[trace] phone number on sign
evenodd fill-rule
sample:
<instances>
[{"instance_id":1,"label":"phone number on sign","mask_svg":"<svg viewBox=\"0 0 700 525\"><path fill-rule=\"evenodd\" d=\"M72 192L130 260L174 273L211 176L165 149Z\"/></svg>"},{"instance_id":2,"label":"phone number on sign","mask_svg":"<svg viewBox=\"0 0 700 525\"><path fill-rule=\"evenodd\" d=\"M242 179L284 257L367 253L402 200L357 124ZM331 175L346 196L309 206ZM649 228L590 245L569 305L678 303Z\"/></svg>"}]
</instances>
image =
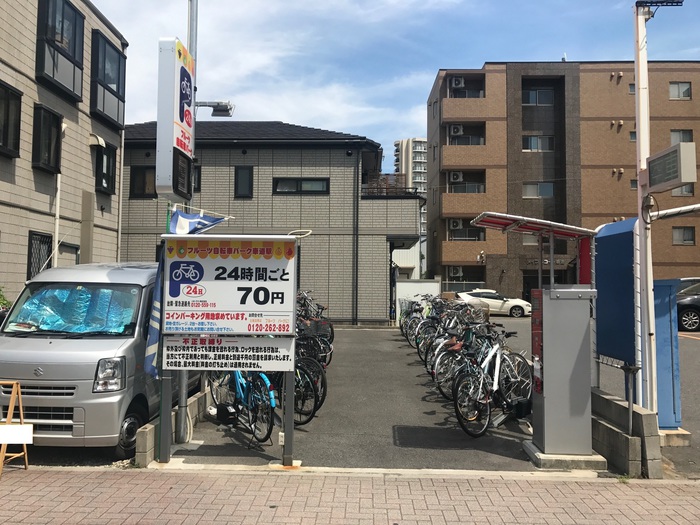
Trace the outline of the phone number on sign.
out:
<instances>
[{"instance_id":1,"label":"phone number on sign","mask_svg":"<svg viewBox=\"0 0 700 525\"><path fill-rule=\"evenodd\" d=\"M254 324L248 324L247 328L249 332L273 332L288 333L290 330L290 323L256 323Z\"/></svg>"}]
</instances>

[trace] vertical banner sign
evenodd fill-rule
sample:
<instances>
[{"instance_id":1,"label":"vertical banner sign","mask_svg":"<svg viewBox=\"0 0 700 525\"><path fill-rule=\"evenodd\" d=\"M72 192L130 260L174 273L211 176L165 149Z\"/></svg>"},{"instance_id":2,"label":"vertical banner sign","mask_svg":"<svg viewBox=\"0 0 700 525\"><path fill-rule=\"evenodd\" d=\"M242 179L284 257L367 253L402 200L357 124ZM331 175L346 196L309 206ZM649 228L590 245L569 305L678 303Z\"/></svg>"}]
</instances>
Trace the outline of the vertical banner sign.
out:
<instances>
[{"instance_id":1,"label":"vertical banner sign","mask_svg":"<svg viewBox=\"0 0 700 525\"><path fill-rule=\"evenodd\" d=\"M293 370L296 303L296 238L289 236L220 236L201 234L197 235L163 235L165 268L162 324L165 369L203 369ZM273 335L282 337L267 338L252 336Z\"/></svg>"},{"instance_id":2,"label":"vertical banner sign","mask_svg":"<svg viewBox=\"0 0 700 525\"><path fill-rule=\"evenodd\" d=\"M159 40L158 104L157 111L157 130L156 189L159 196L175 202L188 202L191 198L191 177L194 142L194 60L181 41L176 38Z\"/></svg>"}]
</instances>

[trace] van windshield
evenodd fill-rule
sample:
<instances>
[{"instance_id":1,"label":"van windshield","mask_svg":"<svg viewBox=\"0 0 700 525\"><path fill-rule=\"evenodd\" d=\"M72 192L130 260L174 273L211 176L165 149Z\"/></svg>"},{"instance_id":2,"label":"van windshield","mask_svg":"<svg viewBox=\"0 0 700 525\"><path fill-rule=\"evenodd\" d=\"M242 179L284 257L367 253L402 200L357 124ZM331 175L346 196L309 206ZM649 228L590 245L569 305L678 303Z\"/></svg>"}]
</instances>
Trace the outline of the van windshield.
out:
<instances>
[{"instance_id":1,"label":"van windshield","mask_svg":"<svg viewBox=\"0 0 700 525\"><path fill-rule=\"evenodd\" d=\"M133 285L102 283L56 283L34 282L25 288L13 307L3 329L3 333L33 333L48 332L86 335L93 334L122 336L134 334L137 320L142 287Z\"/></svg>"}]
</instances>

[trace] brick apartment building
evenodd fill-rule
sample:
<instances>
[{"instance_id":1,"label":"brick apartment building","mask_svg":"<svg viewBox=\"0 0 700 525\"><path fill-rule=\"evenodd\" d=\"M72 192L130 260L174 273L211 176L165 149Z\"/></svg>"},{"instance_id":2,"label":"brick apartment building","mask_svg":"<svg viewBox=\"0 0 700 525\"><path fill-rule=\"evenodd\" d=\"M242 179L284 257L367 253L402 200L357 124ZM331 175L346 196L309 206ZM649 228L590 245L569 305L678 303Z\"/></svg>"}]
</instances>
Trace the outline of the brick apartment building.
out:
<instances>
[{"instance_id":1,"label":"brick apartment building","mask_svg":"<svg viewBox=\"0 0 700 525\"><path fill-rule=\"evenodd\" d=\"M444 290L459 290L482 286L497 289L508 296L521 297L536 285L539 254L536 236L504 234L471 226L470 221L484 211L507 213L593 229L616 220L637 216L635 100L634 62L554 62L550 63L487 63L479 70L439 70L427 102L428 138L427 232L428 276L442 276ZM691 142L700 132L700 105L693 97L693 87L700 86L700 62L649 62L651 154L658 152L678 142ZM695 237L700 221L695 214L656 221L652 228L654 278L659 279L699 275L700 253ZM546 260L545 272L554 264L556 283L574 283L576 247L566 241L556 241L554 261ZM699 203L695 183L655 196L661 210Z\"/></svg>"}]
</instances>

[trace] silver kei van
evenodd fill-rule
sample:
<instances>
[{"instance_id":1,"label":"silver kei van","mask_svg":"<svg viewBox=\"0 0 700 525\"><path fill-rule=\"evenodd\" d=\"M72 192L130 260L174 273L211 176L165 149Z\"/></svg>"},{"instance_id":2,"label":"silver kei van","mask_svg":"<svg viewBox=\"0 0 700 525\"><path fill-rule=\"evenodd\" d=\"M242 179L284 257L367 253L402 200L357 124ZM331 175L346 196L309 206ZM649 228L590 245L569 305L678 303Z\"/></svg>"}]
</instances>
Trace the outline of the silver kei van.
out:
<instances>
[{"instance_id":1,"label":"silver kei van","mask_svg":"<svg viewBox=\"0 0 700 525\"><path fill-rule=\"evenodd\" d=\"M137 429L157 414L159 403L158 381L144 371L144 356L157 267L156 263L99 263L47 269L28 282L0 328L0 380L20 381L25 422L34 424L34 445L81 447L113 447L118 459L134 456ZM0 391L0 422L5 420L8 411L10 388Z\"/></svg>"}]
</instances>

